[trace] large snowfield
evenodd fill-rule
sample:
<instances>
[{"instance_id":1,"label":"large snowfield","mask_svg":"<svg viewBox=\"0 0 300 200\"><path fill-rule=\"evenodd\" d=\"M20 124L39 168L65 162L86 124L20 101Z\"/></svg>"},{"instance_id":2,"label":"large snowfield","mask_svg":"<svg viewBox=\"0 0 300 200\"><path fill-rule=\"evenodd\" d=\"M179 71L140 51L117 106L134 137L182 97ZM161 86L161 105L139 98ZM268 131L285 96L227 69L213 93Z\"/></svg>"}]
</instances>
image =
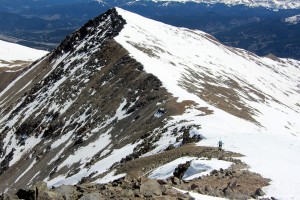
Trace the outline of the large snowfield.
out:
<instances>
[{"instance_id":1,"label":"large snowfield","mask_svg":"<svg viewBox=\"0 0 300 200\"><path fill-rule=\"evenodd\" d=\"M300 137L300 109L297 105L300 100L300 68L300 61L282 59L278 62L267 58L261 58L242 50L230 48L217 43L202 32L173 27L147 19L118 8L118 11L128 23L116 40L128 50L134 58L143 64L146 71L155 75L162 81L164 86L175 96L181 100L192 100L203 106L213 110L215 114L202 117L200 111L193 109L178 118L184 118L191 122L198 124L202 127L199 131L206 139L197 144L201 146L216 146L219 139L223 140L226 150L242 153L245 157L240 158L250 166L250 170L272 180L271 185L265 188L266 196L273 196L280 199L297 199L300 195ZM218 78L220 87L228 77L236 77L242 85L246 83L265 93L267 97L264 102L258 102L250 101L241 94L244 102L257 109L254 118L263 125L257 125L229 114L203 101L199 97L184 90L179 84L188 68L199 73L209 73ZM154 55L150 56L136 48L133 43L151 50Z\"/></svg>"},{"instance_id":2,"label":"large snowfield","mask_svg":"<svg viewBox=\"0 0 300 200\"><path fill-rule=\"evenodd\" d=\"M38 50L20 45L0 40L0 67L7 67L8 65L4 63L1 62L1 60L9 62L20 60L18 61L34 61L42 57L48 53L47 51L39 50Z\"/></svg>"}]
</instances>

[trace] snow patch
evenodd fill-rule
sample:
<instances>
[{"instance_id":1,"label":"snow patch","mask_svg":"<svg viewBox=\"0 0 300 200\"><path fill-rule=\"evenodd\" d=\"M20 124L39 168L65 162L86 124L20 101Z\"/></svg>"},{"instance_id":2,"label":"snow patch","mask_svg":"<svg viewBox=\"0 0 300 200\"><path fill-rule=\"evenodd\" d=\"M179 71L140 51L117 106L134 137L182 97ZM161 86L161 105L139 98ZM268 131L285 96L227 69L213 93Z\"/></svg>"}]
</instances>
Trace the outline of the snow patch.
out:
<instances>
[{"instance_id":1,"label":"snow patch","mask_svg":"<svg viewBox=\"0 0 300 200\"><path fill-rule=\"evenodd\" d=\"M232 164L233 163L221 160L214 159L208 160L204 159L200 159L196 157L181 157L154 170L148 177L154 179L166 179L172 177L175 170L178 166L179 164L183 164L187 162L187 161L191 161L190 167L188 169L185 173L182 179L185 180L190 180L201 177L201 176L208 175L211 171L215 170L219 170L220 168L225 169L229 168Z\"/></svg>"},{"instance_id":2,"label":"snow patch","mask_svg":"<svg viewBox=\"0 0 300 200\"><path fill-rule=\"evenodd\" d=\"M180 164L182 164L188 161L190 161L197 158L198 157L181 157L171 162L159 167L152 172L148 177L148 178L157 179L166 179L172 177L175 170L178 166Z\"/></svg>"},{"instance_id":3,"label":"snow patch","mask_svg":"<svg viewBox=\"0 0 300 200\"><path fill-rule=\"evenodd\" d=\"M52 149L59 147L62 143L63 145L66 141L70 140L70 138L74 132L75 131L69 131L69 132L61 136L59 140L58 138L54 143L51 144L51 149Z\"/></svg>"},{"instance_id":4,"label":"snow patch","mask_svg":"<svg viewBox=\"0 0 300 200\"><path fill-rule=\"evenodd\" d=\"M299 23L300 21L300 15L294 15L296 16L289 17L284 19L285 22L290 24L294 24L294 25Z\"/></svg>"},{"instance_id":5,"label":"snow patch","mask_svg":"<svg viewBox=\"0 0 300 200\"><path fill-rule=\"evenodd\" d=\"M121 178L126 176L126 174L125 173L116 175L115 174L116 171L115 170L111 172L107 174L107 175L100 179L96 181L95 182L95 183L100 184L104 184L109 183L113 181Z\"/></svg>"},{"instance_id":6,"label":"snow patch","mask_svg":"<svg viewBox=\"0 0 300 200\"><path fill-rule=\"evenodd\" d=\"M77 150L71 155L62 163L61 163L57 169L58 170L65 166L70 166L75 163L79 162L82 164L86 163L87 162L92 159L92 157L102 150L108 145L109 145L111 141L109 132L112 130L110 128L108 131L100 135L100 137L95 141L90 143L86 146L81 147ZM88 155L87 153L88 151Z\"/></svg>"},{"instance_id":7,"label":"snow patch","mask_svg":"<svg viewBox=\"0 0 300 200\"><path fill-rule=\"evenodd\" d=\"M121 159L126 157L126 156L131 154L136 146L140 144L140 141L139 143L133 144L129 144L125 146L120 149L114 149L112 153L105 158L97 162L93 165L88 168L83 168L76 174L74 176L68 177L62 175L54 178L51 180L47 179L43 180L46 181L49 188L53 186L56 187L63 184L69 185L73 185L77 183L84 177L86 177L93 173L94 173L93 177L108 171L111 166L115 163L120 161Z\"/></svg>"},{"instance_id":8,"label":"snow patch","mask_svg":"<svg viewBox=\"0 0 300 200\"><path fill-rule=\"evenodd\" d=\"M186 172L183 177L184 180L190 180L198 178L209 174L214 170L219 170L220 168L225 169L229 168L233 163L226 161L215 159L208 160L202 159L196 159L191 162L190 166Z\"/></svg>"}]
</instances>

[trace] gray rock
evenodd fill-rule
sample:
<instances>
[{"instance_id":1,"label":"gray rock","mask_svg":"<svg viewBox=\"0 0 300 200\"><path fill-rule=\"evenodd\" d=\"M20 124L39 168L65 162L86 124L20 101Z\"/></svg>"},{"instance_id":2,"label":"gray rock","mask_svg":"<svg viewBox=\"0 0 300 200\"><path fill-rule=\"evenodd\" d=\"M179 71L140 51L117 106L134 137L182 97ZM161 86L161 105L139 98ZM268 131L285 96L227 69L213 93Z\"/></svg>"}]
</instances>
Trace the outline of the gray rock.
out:
<instances>
[{"instance_id":1,"label":"gray rock","mask_svg":"<svg viewBox=\"0 0 300 200\"><path fill-rule=\"evenodd\" d=\"M92 193L96 191L97 189L97 184L93 183L84 183L86 184L82 184L77 186L77 190L82 193ZM104 186L106 187L111 187L111 184L107 184L107 185Z\"/></svg>"},{"instance_id":2,"label":"gray rock","mask_svg":"<svg viewBox=\"0 0 300 200\"><path fill-rule=\"evenodd\" d=\"M164 185L168 184L168 181L164 179L160 180L157 180L157 181L160 185Z\"/></svg>"},{"instance_id":3,"label":"gray rock","mask_svg":"<svg viewBox=\"0 0 300 200\"><path fill-rule=\"evenodd\" d=\"M19 200L18 196L14 195L4 194L3 196L3 200ZM1 199L1 198L0 197L0 199Z\"/></svg>"},{"instance_id":4,"label":"gray rock","mask_svg":"<svg viewBox=\"0 0 300 200\"><path fill-rule=\"evenodd\" d=\"M61 196L66 200L70 200L77 199L80 193L78 192L74 186L68 185L62 185L59 187L54 189L55 192L60 196Z\"/></svg>"},{"instance_id":5,"label":"gray rock","mask_svg":"<svg viewBox=\"0 0 300 200\"><path fill-rule=\"evenodd\" d=\"M223 190L225 197L229 198L233 198L234 194L235 196L233 189L229 188L226 188Z\"/></svg>"},{"instance_id":6,"label":"gray rock","mask_svg":"<svg viewBox=\"0 0 300 200\"><path fill-rule=\"evenodd\" d=\"M135 197L140 197L141 195L139 189L134 189L133 192Z\"/></svg>"},{"instance_id":7,"label":"gray rock","mask_svg":"<svg viewBox=\"0 0 300 200\"><path fill-rule=\"evenodd\" d=\"M193 183L190 187L191 190L195 190L199 188L199 186L197 184Z\"/></svg>"},{"instance_id":8,"label":"gray rock","mask_svg":"<svg viewBox=\"0 0 300 200\"><path fill-rule=\"evenodd\" d=\"M50 191L48 188L46 183L44 182L38 182L32 187L32 191L33 189L35 193L35 198L38 200L63 200L65 199L54 191Z\"/></svg>"},{"instance_id":9,"label":"gray rock","mask_svg":"<svg viewBox=\"0 0 300 200\"><path fill-rule=\"evenodd\" d=\"M48 191L48 188L46 183L41 181L39 182L38 182L31 188L34 190L39 192Z\"/></svg>"},{"instance_id":10,"label":"gray rock","mask_svg":"<svg viewBox=\"0 0 300 200\"><path fill-rule=\"evenodd\" d=\"M181 183L180 179L179 179L176 177L172 177L171 180L174 185L180 185Z\"/></svg>"},{"instance_id":11,"label":"gray rock","mask_svg":"<svg viewBox=\"0 0 300 200\"><path fill-rule=\"evenodd\" d=\"M206 191L204 192L211 193L213 189L212 188L210 185L205 185L204 190Z\"/></svg>"},{"instance_id":12,"label":"gray rock","mask_svg":"<svg viewBox=\"0 0 300 200\"><path fill-rule=\"evenodd\" d=\"M64 200L62 196L60 196L54 192L52 191L51 191L47 190L49 191L44 191L37 196L37 200Z\"/></svg>"},{"instance_id":13,"label":"gray rock","mask_svg":"<svg viewBox=\"0 0 300 200\"><path fill-rule=\"evenodd\" d=\"M97 193L91 193L83 195L80 199L79 197L79 200L96 200L105 199L101 194Z\"/></svg>"},{"instance_id":14,"label":"gray rock","mask_svg":"<svg viewBox=\"0 0 300 200\"><path fill-rule=\"evenodd\" d=\"M135 195L132 189L125 189L122 191L122 195L125 197L131 197L135 196Z\"/></svg>"},{"instance_id":15,"label":"gray rock","mask_svg":"<svg viewBox=\"0 0 300 200\"><path fill-rule=\"evenodd\" d=\"M151 179L148 179L141 181L140 191L141 195L146 196L144 197L161 196L162 194L162 190L159 183L155 180Z\"/></svg>"},{"instance_id":16,"label":"gray rock","mask_svg":"<svg viewBox=\"0 0 300 200\"><path fill-rule=\"evenodd\" d=\"M256 196L264 196L266 194L259 188L258 188L255 193Z\"/></svg>"}]
</instances>

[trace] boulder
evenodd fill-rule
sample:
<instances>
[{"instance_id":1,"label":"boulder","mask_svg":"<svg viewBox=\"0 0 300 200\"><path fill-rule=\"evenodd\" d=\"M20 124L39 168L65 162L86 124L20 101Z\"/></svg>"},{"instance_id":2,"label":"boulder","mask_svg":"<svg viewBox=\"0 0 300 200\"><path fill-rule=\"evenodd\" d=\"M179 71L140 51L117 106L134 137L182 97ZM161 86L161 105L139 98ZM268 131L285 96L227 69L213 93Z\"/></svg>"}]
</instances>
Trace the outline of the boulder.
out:
<instances>
[{"instance_id":1,"label":"boulder","mask_svg":"<svg viewBox=\"0 0 300 200\"><path fill-rule=\"evenodd\" d=\"M35 200L35 192L32 190L27 190L29 191L21 189L16 193L16 196L8 196L10 197L6 200L11 199L22 199L31 200Z\"/></svg>"},{"instance_id":2,"label":"boulder","mask_svg":"<svg viewBox=\"0 0 300 200\"><path fill-rule=\"evenodd\" d=\"M156 180L150 179L143 179L142 181L141 179L140 193L145 197L161 196L162 194L162 189L160 185Z\"/></svg>"},{"instance_id":3,"label":"boulder","mask_svg":"<svg viewBox=\"0 0 300 200\"><path fill-rule=\"evenodd\" d=\"M19 200L18 196L16 195L2 194L4 195L0 196L0 199L3 200Z\"/></svg>"},{"instance_id":4,"label":"boulder","mask_svg":"<svg viewBox=\"0 0 300 200\"><path fill-rule=\"evenodd\" d=\"M176 185L180 185L181 183L180 179L177 178L177 177L173 177L171 178L172 184Z\"/></svg>"},{"instance_id":5,"label":"boulder","mask_svg":"<svg viewBox=\"0 0 300 200\"><path fill-rule=\"evenodd\" d=\"M54 190L58 195L63 197L64 199L65 200L70 200L77 199L80 194L76 189L74 186L68 185L63 185L59 186L60 187L54 189Z\"/></svg>"},{"instance_id":6,"label":"boulder","mask_svg":"<svg viewBox=\"0 0 300 200\"><path fill-rule=\"evenodd\" d=\"M255 193L255 196L263 196L266 194L259 188L258 188Z\"/></svg>"},{"instance_id":7,"label":"boulder","mask_svg":"<svg viewBox=\"0 0 300 200\"><path fill-rule=\"evenodd\" d=\"M180 179L184 176L185 173L188 169L190 167L191 161L187 161L187 162L183 164L179 164L177 168L175 169L173 174L175 178L176 177Z\"/></svg>"},{"instance_id":8,"label":"boulder","mask_svg":"<svg viewBox=\"0 0 300 200\"><path fill-rule=\"evenodd\" d=\"M33 186L32 190L33 189L35 197L35 199L40 200L38 199L45 200L64 200L64 198L55 192L49 190L46 183L44 182L38 182Z\"/></svg>"},{"instance_id":9,"label":"boulder","mask_svg":"<svg viewBox=\"0 0 300 200\"><path fill-rule=\"evenodd\" d=\"M199 186L197 184L193 183L190 187L191 190L195 190L199 188Z\"/></svg>"},{"instance_id":10,"label":"boulder","mask_svg":"<svg viewBox=\"0 0 300 200\"><path fill-rule=\"evenodd\" d=\"M157 181L160 185L164 185L168 184L168 181L164 179L160 180L157 180Z\"/></svg>"},{"instance_id":11,"label":"boulder","mask_svg":"<svg viewBox=\"0 0 300 200\"><path fill-rule=\"evenodd\" d=\"M77 187L77 191L81 192L82 193L92 193L96 191L97 189L97 184L93 183L86 183L84 184L78 185ZM111 184L107 184L106 186L105 184L105 187L109 187L110 185Z\"/></svg>"},{"instance_id":12,"label":"boulder","mask_svg":"<svg viewBox=\"0 0 300 200\"><path fill-rule=\"evenodd\" d=\"M122 191L122 195L125 197L131 197L135 196L135 195L132 189L125 189Z\"/></svg>"},{"instance_id":13,"label":"boulder","mask_svg":"<svg viewBox=\"0 0 300 200\"><path fill-rule=\"evenodd\" d=\"M56 193L52 191L45 191L41 193L37 196L37 200L63 200L65 199L61 196L60 196Z\"/></svg>"},{"instance_id":14,"label":"boulder","mask_svg":"<svg viewBox=\"0 0 300 200\"><path fill-rule=\"evenodd\" d=\"M85 194L80 198L78 199L80 200L97 200L104 199L104 197L99 193L87 193L89 194Z\"/></svg>"}]
</instances>

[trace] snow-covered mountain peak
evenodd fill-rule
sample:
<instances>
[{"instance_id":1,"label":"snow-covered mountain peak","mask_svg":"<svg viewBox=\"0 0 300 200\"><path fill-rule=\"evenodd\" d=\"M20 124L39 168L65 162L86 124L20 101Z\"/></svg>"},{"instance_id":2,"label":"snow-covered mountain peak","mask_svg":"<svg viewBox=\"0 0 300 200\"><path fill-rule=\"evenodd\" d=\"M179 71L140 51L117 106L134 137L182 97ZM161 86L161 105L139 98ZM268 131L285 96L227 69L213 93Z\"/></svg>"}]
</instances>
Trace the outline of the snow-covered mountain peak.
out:
<instances>
[{"instance_id":1,"label":"snow-covered mountain peak","mask_svg":"<svg viewBox=\"0 0 300 200\"><path fill-rule=\"evenodd\" d=\"M244 154L242 160L250 166L250 170L257 172L272 180L271 186L264 189L267 195L287 199L297 196L299 170L298 170L300 142L299 106L299 60L281 59L274 56L260 57L246 51L225 46L204 32L174 27L148 19L121 9L112 9L93 19L69 36L51 53L31 66L26 72L21 75L0 94L0 130L1 134L0 175L0 189L4 191L25 185L29 187L38 180L46 181L49 187L64 184L74 184L88 182L102 183L122 177L136 166L141 167L141 174L147 174L154 168L178 158L182 155L175 153L169 156L170 149L190 150L188 155L198 156L200 152L192 152L193 147L185 147L184 143L201 141L196 145L215 147L219 139L223 140L225 149ZM198 166L203 162L210 165L206 169L214 170L212 166L228 166L232 163L227 162L222 165L216 159L211 161L192 160L192 166ZM156 156L164 155L164 159L153 159L151 164L138 162L135 166L135 159L150 159ZM219 152L214 148L209 147L210 151L217 158ZM276 170L269 169L276 165ZM195 158L186 158L182 160L190 160ZM288 185L287 189L281 186Z\"/></svg>"}]
</instances>

